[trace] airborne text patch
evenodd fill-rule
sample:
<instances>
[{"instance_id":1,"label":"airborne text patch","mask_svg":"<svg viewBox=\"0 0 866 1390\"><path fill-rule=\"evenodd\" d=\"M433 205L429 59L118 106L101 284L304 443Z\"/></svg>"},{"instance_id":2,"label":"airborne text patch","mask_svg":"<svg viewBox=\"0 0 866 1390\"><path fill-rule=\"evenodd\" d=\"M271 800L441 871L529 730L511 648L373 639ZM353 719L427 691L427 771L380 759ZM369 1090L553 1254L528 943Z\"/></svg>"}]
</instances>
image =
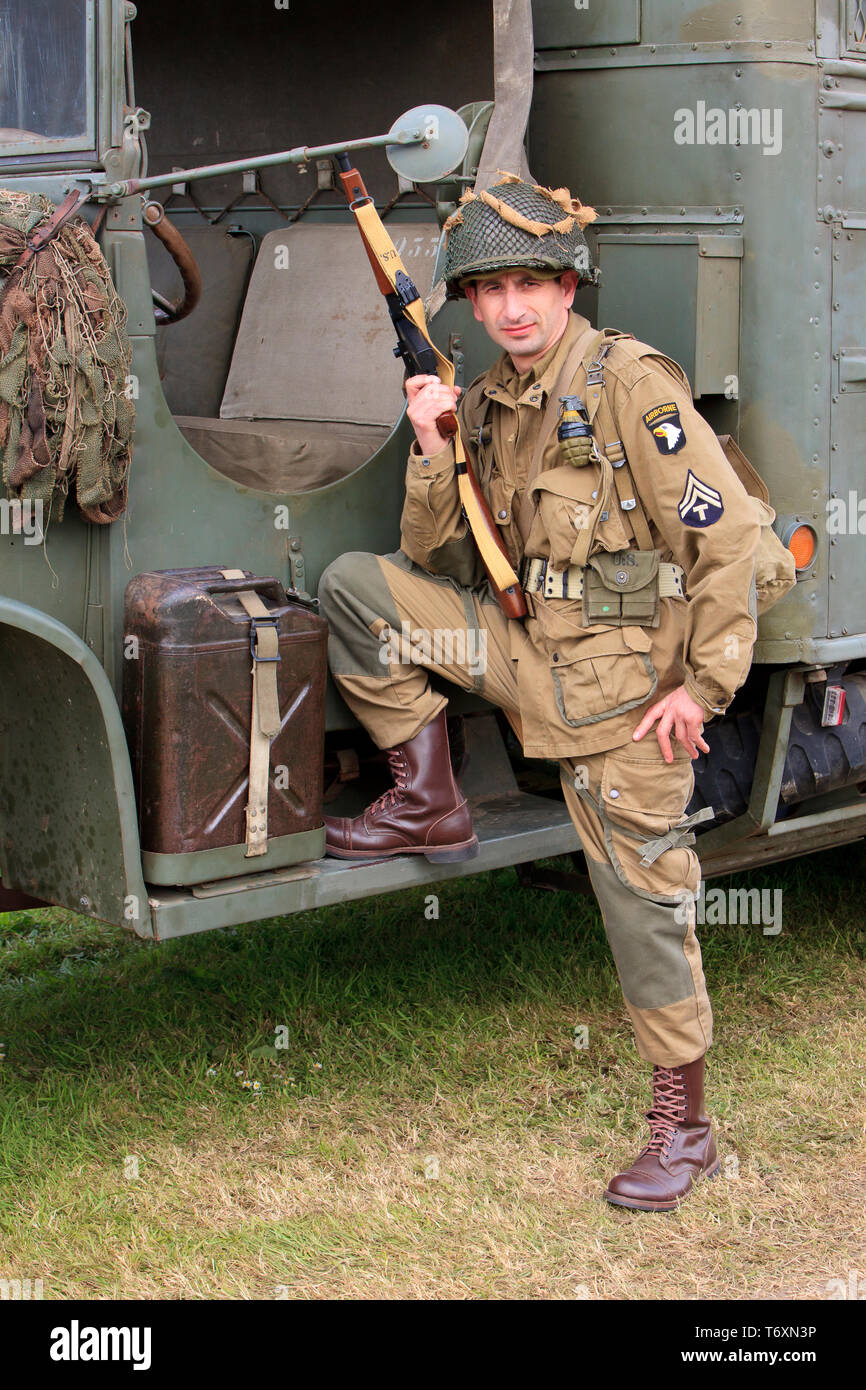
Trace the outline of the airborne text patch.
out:
<instances>
[{"instance_id":1,"label":"airborne text patch","mask_svg":"<svg viewBox=\"0 0 866 1390\"><path fill-rule=\"evenodd\" d=\"M678 505L678 513L685 525L704 528L712 524L722 516L724 509L721 495L718 491L695 476L689 468L687 475L684 493Z\"/></svg>"},{"instance_id":2,"label":"airborne text patch","mask_svg":"<svg viewBox=\"0 0 866 1390\"><path fill-rule=\"evenodd\" d=\"M686 444L686 437L680 419L678 406L673 402L658 405L643 415L643 422L653 436L659 452L665 455L675 454Z\"/></svg>"}]
</instances>

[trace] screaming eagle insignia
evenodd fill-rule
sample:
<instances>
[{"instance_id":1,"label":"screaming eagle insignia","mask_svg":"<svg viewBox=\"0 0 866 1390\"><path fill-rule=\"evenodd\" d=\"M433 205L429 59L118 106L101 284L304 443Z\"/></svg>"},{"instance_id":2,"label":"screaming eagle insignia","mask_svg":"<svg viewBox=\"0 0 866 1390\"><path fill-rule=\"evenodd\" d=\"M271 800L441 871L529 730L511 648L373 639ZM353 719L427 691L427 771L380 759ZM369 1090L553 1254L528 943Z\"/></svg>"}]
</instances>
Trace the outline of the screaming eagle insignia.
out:
<instances>
[{"instance_id":1,"label":"screaming eagle insignia","mask_svg":"<svg viewBox=\"0 0 866 1390\"><path fill-rule=\"evenodd\" d=\"M676 454L686 443L686 436L680 420L678 406L673 402L660 404L643 415L643 422L653 435L658 451L664 455Z\"/></svg>"},{"instance_id":2,"label":"screaming eagle insignia","mask_svg":"<svg viewBox=\"0 0 866 1390\"><path fill-rule=\"evenodd\" d=\"M718 491L695 476L689 468L687 475L684 493L678 505L678 513L684 524L696 527L707 527L715 522L722 516L724 509L721 495Z\"/></svg>"}]
</instances>

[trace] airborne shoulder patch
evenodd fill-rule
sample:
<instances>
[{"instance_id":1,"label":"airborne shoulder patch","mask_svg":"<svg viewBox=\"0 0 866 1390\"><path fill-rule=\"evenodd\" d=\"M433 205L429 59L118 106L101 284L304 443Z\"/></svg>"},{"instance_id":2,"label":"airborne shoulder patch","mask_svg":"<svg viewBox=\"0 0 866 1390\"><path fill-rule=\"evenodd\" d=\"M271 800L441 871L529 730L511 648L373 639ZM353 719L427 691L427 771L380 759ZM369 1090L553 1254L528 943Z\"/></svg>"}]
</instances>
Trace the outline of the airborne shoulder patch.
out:
<instances>
[{"instance_id":1,"label":"airborne shoulder patch","mask_svg":"<svg viewBox=\"0 0 866 1390\"><path fill-rule=\"evenodd\" d=\"M678 505L678 514L685 525L703 528L711 525L723 515L724 509L721 493L701 480L689 469L683 494Z\"/></svg>"},{"instance_id":2,"label":"airborne shoulder patch","mask_svg":"<svg viewBox=\"0 0 866 1390\"><path fill-rule=\"evenodd\" d=\"M668 402L657 405L643 415L643 422L652 435L660 454L669 455L677 453L686 444L686 436L680 420L679 409L675 402Z\"/></svg>"}]
</instances>

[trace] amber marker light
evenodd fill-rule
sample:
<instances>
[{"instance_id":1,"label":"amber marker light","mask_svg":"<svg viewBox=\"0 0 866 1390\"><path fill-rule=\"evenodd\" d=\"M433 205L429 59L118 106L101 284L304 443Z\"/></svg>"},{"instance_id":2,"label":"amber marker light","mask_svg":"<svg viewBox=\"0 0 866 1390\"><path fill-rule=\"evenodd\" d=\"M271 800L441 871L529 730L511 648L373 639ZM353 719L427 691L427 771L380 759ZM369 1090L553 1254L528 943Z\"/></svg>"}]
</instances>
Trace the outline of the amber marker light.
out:
<instances>
[{"instance_id":1,"label":"amber marker light","mask_svg":"<svg viewBox=\"0 0 866 1390\"><path fill-rule=\"evenodd\" d=\"M817 535L813 527L807 524L796 524L790 528L784 540L785 545L794 557L796 569L798 573L807 569L813 564L817 549Z\"/></svg>"}]
</instances>

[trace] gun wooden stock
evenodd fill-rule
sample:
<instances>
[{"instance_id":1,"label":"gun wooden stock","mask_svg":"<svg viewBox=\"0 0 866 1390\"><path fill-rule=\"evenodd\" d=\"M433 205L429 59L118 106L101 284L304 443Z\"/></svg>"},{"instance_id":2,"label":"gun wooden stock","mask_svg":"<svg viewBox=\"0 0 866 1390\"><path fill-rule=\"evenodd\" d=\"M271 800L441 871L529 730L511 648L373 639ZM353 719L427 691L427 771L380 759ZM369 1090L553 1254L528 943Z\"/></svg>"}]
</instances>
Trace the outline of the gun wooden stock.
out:
<instances>
[{"instance_id":1,"label":"gun wooden stock","mask_svg":"<svg viewBox=\"0 0 866 1390\"><path fill-rule=\"evenodd\" d=\"M481 522L490 540L503 555L511 563L497 526L468 459L463 465L457 464L458 475L462 472L475 498ZM491 587L498 603L508 618L519 619L526 615L527 608L522 590L516 584L503 591L495 582L487 566L485 565ZM436 423L440 434L444 439L453 439L457 432L458 424L455 412L446 412L439 416Z\"/></svg>"},{"instance_id":2,"label":"gun wooden stock","mask_svg":"<svg viewBox=\"0 0 866 1390\"><path fill-rule=\"evenodd\" d=\"M339 175L345 194L350 204L363 200L371 200L359 171L353 167L343 170L342 165L344 160L348 164L348 158L343 156L338 159L341 166ZM384 296L392 293L392 287L386 277L375 255L363 237L362 241L369 261L373 270L379 290Z\"/></svg>"},{"instance_id":3,"label":"gun wooden stock","mask_svg":"<svg viewBox=\"0 0 866 1390\"><path fill-rule=\"evenodd\" d=\"M511 566L511 561L503 542L498 528L472 468L467 459L464 464L457 464L458 484L462 473L465 485L469 487L474 497L478 514L472 528L477 540L478 527L482 526L489 542L497 548ZM504 590L497 585L488 567L485 562L484 567L487 573L489 582L499 606L508 618L519 619L526 615L527 607L522 589L516 584Z\"/></svg>"}]
</instances>

